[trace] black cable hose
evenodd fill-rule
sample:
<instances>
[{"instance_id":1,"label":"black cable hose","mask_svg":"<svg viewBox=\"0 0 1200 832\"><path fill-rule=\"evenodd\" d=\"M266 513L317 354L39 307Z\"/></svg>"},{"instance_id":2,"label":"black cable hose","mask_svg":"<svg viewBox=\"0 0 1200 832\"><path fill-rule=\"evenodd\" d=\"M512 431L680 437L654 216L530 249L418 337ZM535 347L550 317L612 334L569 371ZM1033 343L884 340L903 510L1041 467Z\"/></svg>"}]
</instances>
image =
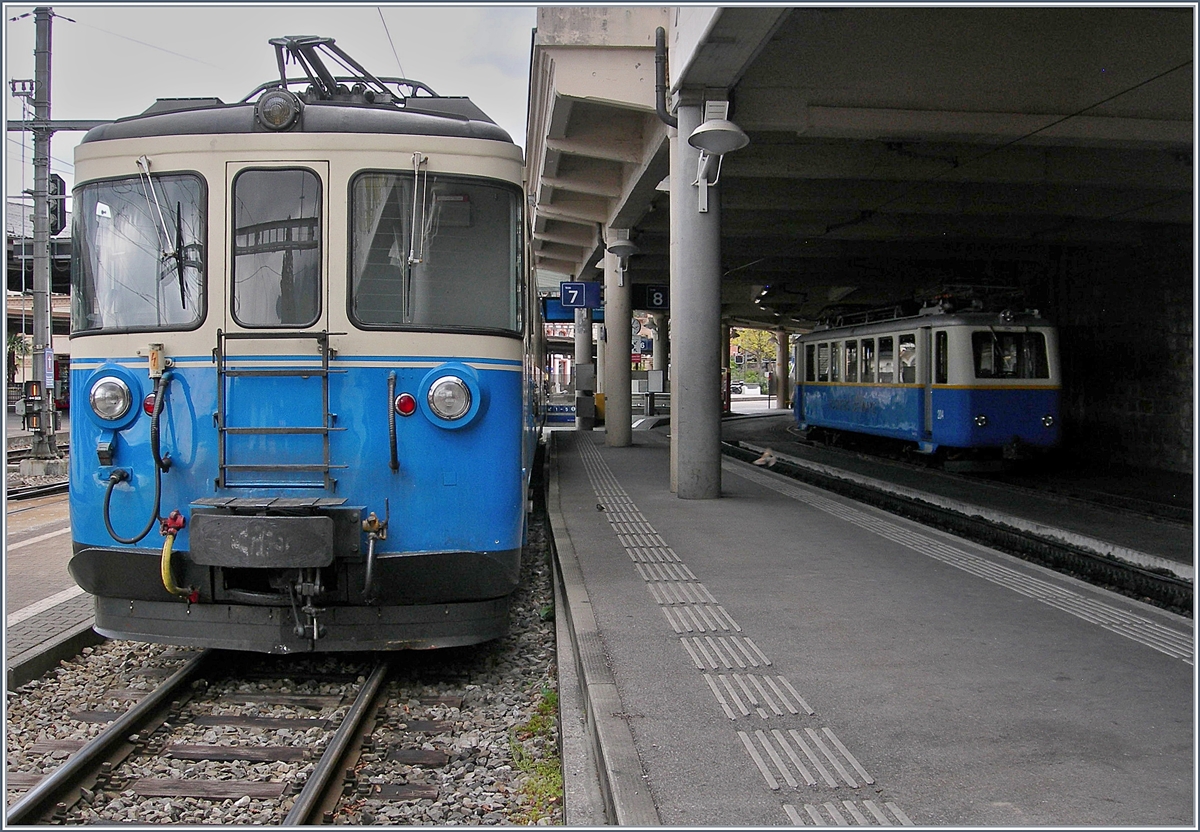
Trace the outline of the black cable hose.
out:
<instances>
[{"instance_id":1,"label":"black cable hose","mask_svg":"<svg viewBox=\"0 0 1200 832\"><path fill-rule=\"evenodd\" d=\"M150 437L151 450L155 465L154 470L155 489L153 510L145 528L137 535L131 538L121 537L113 528L110 509L112 495L116 485L130 477L124 470L118 469L110 476L103 503L103 517L106 529L115 542L130 545L136 544L146 537L157 523L161 522L160 512L161 502L161 474L170 468L170 461L162 458L160 454L159 429L159 418L165 398L167 375L161 380L156 380L154 392L154 407L151 418Z\"/></svg>"}]
</instances>

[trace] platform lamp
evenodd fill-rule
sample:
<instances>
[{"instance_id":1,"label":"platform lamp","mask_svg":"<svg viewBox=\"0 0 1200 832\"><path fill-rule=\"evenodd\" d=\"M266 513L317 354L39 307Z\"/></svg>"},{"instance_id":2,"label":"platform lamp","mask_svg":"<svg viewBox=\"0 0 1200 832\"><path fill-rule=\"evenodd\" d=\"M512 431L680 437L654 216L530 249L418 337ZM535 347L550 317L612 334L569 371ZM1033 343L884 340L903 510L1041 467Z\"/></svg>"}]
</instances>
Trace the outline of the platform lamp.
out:
<instances>
[{"instance_id":1,"label":"platform lamp","mask_svg":"<svg viewBox=\"0 0 1200 832\"><path fill-rule=\"evenodd\" d=\"M727 118L729 102L725 101L710 101L705 103L705 120L688 136L688 143L700 150L695 184L699 189L698 211L705 214L708 210L708 189L719 181L721 163L725 154L743 148L749 144L749 138L743 130ZM708 177L712 172L714 157L716 162L716 172L711 182Z\"/></svg>"},{"instance_id":2,"label":"platform lamp","mask_svg":"<svg viewBox=\"0 0 1200 832\"><path fill-rule=\"evenodd\" d=\"M625 237L611 240L605 246L607 251L618 258L618 286L624 286L624 276L628 266L628 257L640 253L640 248L626 236ZM624 233L628 235L627 229Z\"/></svg>"}]
</instances>

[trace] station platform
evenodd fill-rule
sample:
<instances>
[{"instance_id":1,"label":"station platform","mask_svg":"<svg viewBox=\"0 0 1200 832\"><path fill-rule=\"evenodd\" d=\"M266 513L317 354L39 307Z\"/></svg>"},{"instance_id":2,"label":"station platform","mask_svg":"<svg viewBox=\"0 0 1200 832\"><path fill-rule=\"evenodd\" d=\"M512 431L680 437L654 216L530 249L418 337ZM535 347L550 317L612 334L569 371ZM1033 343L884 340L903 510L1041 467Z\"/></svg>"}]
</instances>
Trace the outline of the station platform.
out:
<instances>
[{"instance_id":1,"label":"station platform","mask_svg":"<svg viewBox=\"0 0 1200 832\"><path fill-rule=\"evenodd\" d=\"M1194 825L1193 621L731 459L722 462L722 498L682 501L669 492L669 440L664 428L635 432L632 447L607 448L603 432L558 431L552 436L550 506L575 666L582 692L582 713L563 715L565 737L574 729L591 739L565 747L567 823L595 822L572 808L603 805L607 822L634 825L733 827L793 825L1042 826ZM599 797L574 797L570 788L587 744L593 745Z\"/></svg>"}]
</instances>

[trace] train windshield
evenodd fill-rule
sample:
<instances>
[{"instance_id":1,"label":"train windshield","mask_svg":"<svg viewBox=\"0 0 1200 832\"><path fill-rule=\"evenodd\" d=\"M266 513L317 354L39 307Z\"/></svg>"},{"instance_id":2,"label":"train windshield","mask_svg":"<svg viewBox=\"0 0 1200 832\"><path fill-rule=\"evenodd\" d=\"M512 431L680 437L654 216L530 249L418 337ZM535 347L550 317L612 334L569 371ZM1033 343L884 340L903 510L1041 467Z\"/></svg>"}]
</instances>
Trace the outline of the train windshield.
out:
<instances>
[{"instance_id":1,"label":"train windshield","mask_svg":"<svg viewBox=\"0 0 1200 832\"><path fill-rule=\"evenodd\" d=\"M143 176L81 185L74 193L72 269L72 333L114 330L188 329L197 326L204 316L206 228L204 182L192 175Z\"/></svg>"},{"instance_id":2,"label":"train windshield","mask_svg":"<svg viewBox=\"0 0 1200 832\"><path fill-rule=\"evenodd\" d=\"M423 173L417 181L411 173L368 173L357 176L352 184L350 313L353 320L366 327L397 328L452 328L520 330L519 308L521 264L520 193L514 188L483 180Z\"/></svg>"},{"instance_id":3,"label":"train windshield","mask_svg":"<svg viewBox=\"0 0 1200 832\"><path fill-rule=\"evenodd\" d=\"M975 373L977 378L1034 379L1049 379L1049 370L1045 337L1042 332L1000 332L989 330L972 332Z\"/></svg>"}]
</instances>

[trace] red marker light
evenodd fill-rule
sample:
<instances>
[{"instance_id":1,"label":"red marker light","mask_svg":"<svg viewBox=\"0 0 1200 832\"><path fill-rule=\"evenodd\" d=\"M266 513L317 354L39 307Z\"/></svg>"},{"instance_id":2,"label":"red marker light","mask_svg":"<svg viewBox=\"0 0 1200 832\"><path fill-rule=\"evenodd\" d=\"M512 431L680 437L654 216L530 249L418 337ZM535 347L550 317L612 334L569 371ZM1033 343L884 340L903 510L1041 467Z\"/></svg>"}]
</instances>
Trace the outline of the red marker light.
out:
<instances>
[{"instance_id":1,"label":"red marker light","mask_svg":"<svg viewBox=\"0 0 1200 832\"><path fill-rule=\"evenodd\" d=\"M153 415L155 403L155 393L150 393L145 398L142 405L144 412L148 415Z\"/></svg>"},{"instance_id":2,"label":"red marker light","mask_svg":"<svg viewBox=\"0 0 1200 832\"><path fill-rule=\"evenodd\" d=\"M410 393L401 393L396 399L394 404L396 412L402 416L410 416L415 412L417 405L415 398Z\"/></svg>"}]
</instances>

